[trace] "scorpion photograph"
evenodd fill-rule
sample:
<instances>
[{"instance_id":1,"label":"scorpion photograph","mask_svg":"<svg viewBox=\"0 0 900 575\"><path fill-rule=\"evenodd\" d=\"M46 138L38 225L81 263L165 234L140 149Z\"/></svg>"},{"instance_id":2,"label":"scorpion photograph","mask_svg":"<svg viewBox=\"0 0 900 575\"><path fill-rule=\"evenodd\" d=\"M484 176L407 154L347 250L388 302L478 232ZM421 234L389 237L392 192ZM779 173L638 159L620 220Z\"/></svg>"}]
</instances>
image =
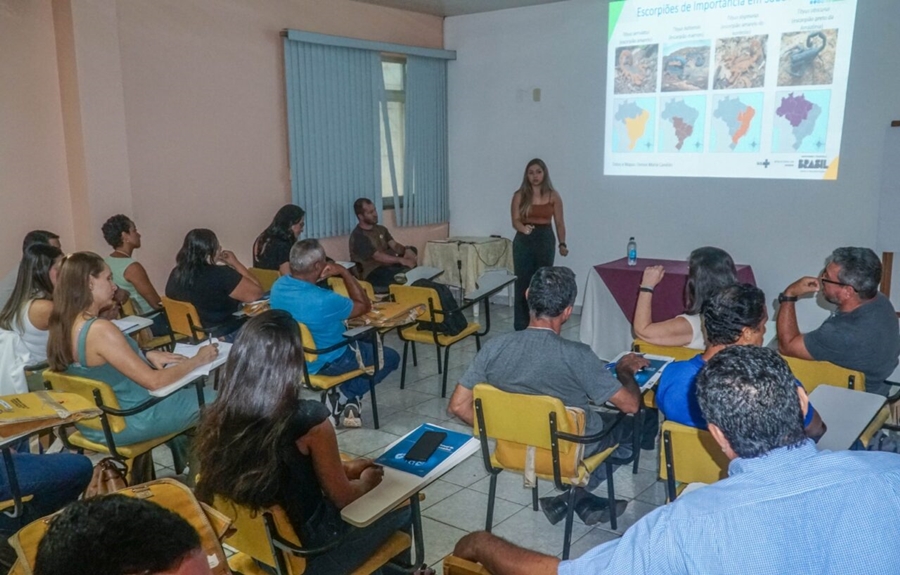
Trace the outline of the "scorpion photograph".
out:
<instances>
[{"instance_id":1,"label":"scorpion photograph","mask_svg":"<svg viewBox=\"0 0 900 575\"><path fill-rule=\"evenodd\" d=\"M695 41L664 46L661 88L663 92L676 91L692 91L708 89L710 64L710 45L709 41L699 43Z\"/></svg>"},{"instance_id":2,"label":"scorpion photograph","mask_svg":"<svg viewBox=\"0 0 900 575\"><path fill-rule=\"evenodd\" d=\"M810 32L792 32L782 34L777 86L814 85L832 84L833 80L835 53L838 36L838 29L828 29Z\"/></svg>"},{"instance_id":3,"label":"scorpion photograph","mask_svg":"<svg viewBox=\"0 0 900 575\"><path fill-rule=\"evenodd\" d=\"M616 71L614 93L619 94L648 93L656 91L658 71L658 44L638 46L627 46L616 49Z\"/></svg>"},{"instance_id":4,"label":"scorpion photograph","mask_svg":"<svg viewBox=\"0 0 900 575\"><path fill-rule=\"evenodd\" d=\"M713 85L714 89L729 89L758 88L764 85L766 62L766 49L767 35L726 38L716 39L715 59L716 69Z\"/></svg>"}]
</instances>

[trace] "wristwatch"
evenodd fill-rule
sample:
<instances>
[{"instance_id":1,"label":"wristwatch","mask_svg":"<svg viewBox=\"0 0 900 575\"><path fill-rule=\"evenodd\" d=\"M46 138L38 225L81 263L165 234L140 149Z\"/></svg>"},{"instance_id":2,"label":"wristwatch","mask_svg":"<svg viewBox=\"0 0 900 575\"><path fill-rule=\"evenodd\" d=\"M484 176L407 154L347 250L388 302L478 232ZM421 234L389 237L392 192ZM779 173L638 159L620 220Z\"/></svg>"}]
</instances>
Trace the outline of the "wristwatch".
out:
<instances>
[{"instance_id":1,"label":"wristwatch","mask_svg":"<svg viewBox=\"0 0 900 575\"><path fill-rule=\"evenodd\" d=\"M778 303L781 304L787 302L794 302L798 301L798 297L796 296L788 296L783 293L780 293L778 297Z\"/></svg>"}]
</instances>

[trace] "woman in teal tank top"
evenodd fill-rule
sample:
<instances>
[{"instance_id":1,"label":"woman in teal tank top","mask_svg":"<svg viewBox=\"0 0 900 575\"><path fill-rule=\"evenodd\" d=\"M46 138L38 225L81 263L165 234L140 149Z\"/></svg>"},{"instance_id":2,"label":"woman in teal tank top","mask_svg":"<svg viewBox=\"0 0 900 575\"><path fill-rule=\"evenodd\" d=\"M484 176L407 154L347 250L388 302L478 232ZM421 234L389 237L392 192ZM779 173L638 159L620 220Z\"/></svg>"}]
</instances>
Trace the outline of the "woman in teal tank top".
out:
<instances>
[{"instance_id":1,"label":"woman in teal tank top","mask_svg":"<svg viewBox=\"0 0 900 575\"><path fill-rule=\"evenodd\" d=\"M133 340L125 336L109 321L97 317L100 310L109 305L116 290L109 268L100 256L89 252L80 252L68 257L61 266L54 296L54 311L50 320L48 360L53 370L104 382L111 387L123 409L134 407L151 397L149 392L175 382L197 367L213 360L219 351L215 345L205 346L193 359L167 352L151 351L144 355ZM186 430L197 424L199 407L195 391L190 387L174 393L163 401L140 413L126 417L127 429L115 434L116 445L127 445ZM79 427L80 431L91 441L106 443L102 431ZM215 397L214 391L206 390L206 402L211 403Z\"/></svg>"}]
</instances>

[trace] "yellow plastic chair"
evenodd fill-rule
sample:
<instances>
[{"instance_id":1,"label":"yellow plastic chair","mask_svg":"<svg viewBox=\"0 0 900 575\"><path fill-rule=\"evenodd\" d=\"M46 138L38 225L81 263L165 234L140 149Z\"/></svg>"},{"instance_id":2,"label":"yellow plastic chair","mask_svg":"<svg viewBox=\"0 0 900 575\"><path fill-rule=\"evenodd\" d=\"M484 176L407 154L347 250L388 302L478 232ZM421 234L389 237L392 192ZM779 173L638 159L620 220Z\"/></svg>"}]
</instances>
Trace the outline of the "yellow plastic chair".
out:
<instances>
[{"instance_id":1,"label":"yellow plastic chair","mask_svg":"<svg viewBox=\"0 0 900 575\"><path fill-rule=\"evenodd\" d=\"M474 335L476 340L476 349L480 350L481 343L480 338L489 331L489 323L484 332L479 332L481 326L477 323L469 322L465 329L456 335L444 335L434 327L444 321L445 314L451 310L443 310L437 291L432 288L400 285L390 285L390 292L396 302L408 305L425 305L427 311L419 318L418 323L398 330L399 337L404 342L400 389L405 388L405 378L409 343L413 344L414 365L418 364L415 358L415 343L433 344L437 352L438 374L443 373L441 392L441 397L446 397L447 376L450 347L470 336ZM461 311L478 303L481 299L470 302L454 311ZM419 330L419 324L427 323L432 327L427 330ZM444 352L443 365L440 358L442 348Z\"/></svg>"},{"instance_id":2,"label":"yellow plastic chair","mask_svg":"<svg viewBox=\"0 0 900 575\"><path fill-rule=\"evenodd\" d=\"M175 334L169 327L169 333L161 336L154 337L149 327L132 334L142 350L152 350L162 348L173 349L176 342L185 340L187 336L180 334ZM138 314L135 309L133 301L130 299L122 304L122 317L141 315L149 318L161 313L165 313L163 309L146 314Z\"/></svg>"},{"instance_id":3,"label":"yellow plastic chair","mask_svg":"<svg viewBox=\"0 0 900 575\"><path fill-rule=\"evenodd\" d=\"M451 554L446 556L443 561L443 575L491 575L489 571L481 564L456 557Z\"/></svg>"},{"instance_id":4,"label":"yellow plastic chair","mask_svg":"<svg viewBox=\"0 0 900 575\"><path fill-rule=\"evenodd\" d=\"M171 329L174 334L183 336L189 339L195 344L214 335L217 326L210 326L205 328L201 323L196 308L192 303L173 299L163 296L162 301L165 312Z\"/></svg>"},{"instance_id":5,"label":"yellow plastic chair","mask_svg":"<svg viewBox=\"0 0 900 575\"><path fill-rule=\"evenodd\" d=\"M225 498L216 496L213 503L214 508L231 519L236 530L226 543L238 551L229 560L230 568L245 575L267 575L266 571L259 566L256 561L273 568L278 575L299 575L305 572L307 559L328 551L339 543L339 538L319 548L304 548L282 508L277 506L261 512L254 512ZM366 575L374 572L411 547L411 536L398 530L364 563L351 573L355 575Z\"/></svg>"},{"instance_id":6,"label":"yellow plastic chair","mask_svg":"<svg viewBox=\"0 0 900 575\"><path fill-rule=\"evenodd\" d=\"M489 497L485 530L491 532L497 477L505 469L528 475L528 452L533 449L533 471L535 477L555 482L556 489L569 492L562 558L568 559L573 522L575 487L587 486L591 474L602 464L606 465L608 496L611 507L611 529L617 529L612 463L623 464L632 461L612 458L612 453L619 445L614 445L595 455L584 458L584 446L598 442L608 434L614 426L604 429L600 434L584 436L585 415L582 409L564 406L561 400L555 397L507 393L485 383L480 383L473 388L475 413L474 432L480 438L485 468L490 475ZM538 510L537 482L532 491L533 510ZM496 447L491 454L489 442L490 437L496 440Z\"/></svg>"},{"instance_id":7,"label":"yellow plastic chair","mask_svg":"<svg viewBox=\"0 0 900 575\"><path fill-rule=\"evenodd\" d=\"M118 399L110 386L100 381L48 370L43 373L51 389L75 394L95 403L102 413L96 418L82 420L79 424L85 427L102 431L106 442L95 442L88 439L79 431L70 431L60 428L60 436L67 447L107 454L126 464L128 471L128 480L131 480L134 459L180 434L181 432L164 435L141 442L125 446L116 445L114 434L124 431L128 425L125 416L137 414L157 404L166 398L153 397L134 407L127 409L121 409ZM203 378L196 381L199 406L204 405L203 390Z\"/></svg>"},{"instance_id":8,"label":"yellow plastic chair","mask_svg":"<svg viewBox=\"0 0 900 575\"><path fill-rule=\"evenodd\" d=\"M674 501L687 484L699 482L709 484L727 477L729 461L713 437L708 431L665 420L662 425L662 441L663 447L660 451L660 479L666 481L668 501Z\"/></svg>"},{"instance_id":9,"label":"yellow plastic chair","mask_svg":"<svg viewBox=\"0 0 900 575\"><path fill-rule=\"evenodd\" d=\"M280 277L280 272L277 270L271 270L253 267L247 269L260 283L261 287L264 292L271 290L272 286Z\"/></svg>"},{"instance_id":10,"label":"yellow plastic chair","mask_svg":"<svg viewBox=\"0 0 900 575\"><path fill-rule=\"evenodd\" d=\"M339 277L334 276L328 278L328 285L334 292L349 298L349 294L347 288L343 279ZM366 293L370 301L376 301L374 289L371 283L363 280L357 280Z\"/></svg>"},{"instance_id":11,"label":"yellow plastic chair","mask_svg":"<svg viewBox=\"0 0 900 575\"><path fill-rule=\"evenodd\" d=\"M379 429L379 422L376 397L375 375L381 366L371 365L365 369L359 368L340 375L332 375L310 374L308 369L304 370L305 383L310 388L323 392L323 403L324 401L324 393L336 386L360 376L366 377L369 381L369 388L372 406L374 428ZM315 361L319 355L348 346L359 340L370 339L373 346L377 350L377 332L372 328L364 330L352 337L346 337L340 342L327 348L317 349L315 341L309 329L305 324L298 322L305 359L308 367L309 362Z\"/></svg>"}]
</instances>

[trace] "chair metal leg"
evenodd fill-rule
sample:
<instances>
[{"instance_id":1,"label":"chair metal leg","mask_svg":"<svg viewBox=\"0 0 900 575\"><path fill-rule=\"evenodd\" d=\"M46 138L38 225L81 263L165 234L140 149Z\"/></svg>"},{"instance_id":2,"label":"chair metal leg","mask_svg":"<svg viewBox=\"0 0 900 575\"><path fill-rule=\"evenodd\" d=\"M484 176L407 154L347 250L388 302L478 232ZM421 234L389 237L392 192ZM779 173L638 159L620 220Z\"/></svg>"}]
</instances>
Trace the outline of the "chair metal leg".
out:
<instances>
[{"instance_id":1,"label":"chair metal leg","mask_svg":"<svg viewBox=\"0 0 900 575\"><path fill-rule=\"evenodd\" d=\"M616 517L617 508L615 497L613 473L614 470L612 464L608 461L605 462L607 474L608 500L610 507L610 525L612 530L617 529L617 515Z\"/></svg>"},{"instance_id":2,"label":"chair metal leg","mask_svg":"<svg viewBox=\"0 0 900 575\"><path fill-rule=\"evenodd\" d=\"M446 396L447 381L449 369L448 367L449 363L449 354L450 346L444 348L444 370L442 380L441 398L445 398Z\"/></svg>"},{"instance_id":3,"label":"chair metal leg","mask_svg":"<svg viewBox=\"0 0 900 575\"><path fill-rule=\"evenodd\" d=\"M570 486L568 495L567 512L565 523L564 538L564 543L562 555L562 559L566 561L569 557L569 554L571 542L571 536L573 524L575 501L575 495L576 489L574 486Z\"/></svg>"},{"instance_id":4,"label":"chair metal leg","mask_svg":"<svg viewBox=\"0 0 900 575\"><path fill-rule=\"evenodd\" d=\"M533 510L538 512L539 508L539 501L538 484L537 479L534 486L532 489L532 496Z\"/></svg>"},{"instance_id":5,"label":"chair metal leg","mask_svg":"<svg viewBox=\"0 0 900 575\"><path fill-rule=\"evenodd\" d=\"M404 389L405 385L405 381L407 365L407 354L410 341L404 341L403 354L402 366L401 371L401 376L400 389ZM413 344L413 353L414 359L415 357L415 344ZM415 364L415 359L414 360L414 366Z\"/></svg>"},{"instance_id":6,"label":"chair metal leg","mask_svg":"<svg viewBox=\"0 0 900 575\"><path fill-rule=\"evenodd\" d=\"M438 372L439 374L442 373L441 350L441 347L437 344L435 345L436 349Z\"/></svg>"},{"instance_id":7,"label":"chair metal leg","mask_svg":"<svg viewBox=\"0 0 900 575\"><path fill-rule=\"evenodd\" d=\"M485 531L491 532L496 492L497 479L500 471L498 470L491 473L489 488L489 498L486 516Z\"/></svg>"},{"instance_id":8,"label":"chair metal leg","mask_svg":"<svg viewBox=\"0 0 900 575\"><path fill-rule=\"evenodd\" d=\"M633 455L634 459L633 464L633 474L637 474L639 469L639 465L641 453L641 448L643 436L643 425L644 419L647 415L646 410L642 405L634 416L633 445Z\"/></svg>"},{"instance_id":9,"label":"chair metal leg","mask_svg":"<svg viewBox=\"0 0 900 575\"><path fill-rule=\"evenodd\" d=\"M417 367L417 357L416 346L415 341L411 343L412 350L412 354L414 367Z\"/></svg>"},{"instance_id":10,"label":"chair metal leg","mask_svg":"<svg viewBox=\"0 0 900 575\"><path fill-rule=\"evenodd\" d=\"M418 566L423 564L425 560L424 540L422 527L419 494L418 492L411 496L410 501L411 510L413 521L412 520L413 532L413 540L415 547L415 559L414 566Z\"/></svg>"},{"instance_id":11,"label":"chair metal leg","mask_svg":"<svg viewBox=\"0 0 900 575\"><path fill-rule=\"evenodd\" d=\"M666 478L667 493L670 504L677 498L672 444L671 443L671 434L668 430L663 433L663 441L664 457L667 479Z\"/></svg>"},{"instance_id":12,"label":"chair metal leg","mask_svg":"<svg viewBox=\"0 0 900 575\"><path fill-rule=\"evenodd\" d=\"M371 401L372 405L373 419L374 429L379 429L379 422L375 388L376 388L374 377L369 379L369 384Z\"/></svg>"},{"instance_id":13,"label":"chair metal leg","mask_svg":"<svg viewBox=\"0 0 900 575\"><path fill-rule=\"evenodd\" d=\"M479 351L480 351L481 347L481 340L480 336L476 334L475 336L476 342L476 350Z\"/></svg>"}]
</instances>

